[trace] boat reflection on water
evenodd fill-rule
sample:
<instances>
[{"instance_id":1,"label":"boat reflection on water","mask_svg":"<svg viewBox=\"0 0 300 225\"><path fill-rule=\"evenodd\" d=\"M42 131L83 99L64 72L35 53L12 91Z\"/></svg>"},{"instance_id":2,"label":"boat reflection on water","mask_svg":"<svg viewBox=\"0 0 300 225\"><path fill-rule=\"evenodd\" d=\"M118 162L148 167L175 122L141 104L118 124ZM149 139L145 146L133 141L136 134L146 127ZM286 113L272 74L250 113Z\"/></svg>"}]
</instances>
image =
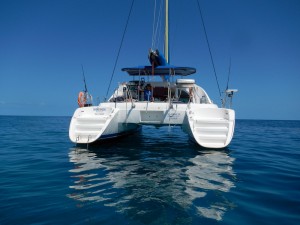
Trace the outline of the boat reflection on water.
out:
<instances>
[{"instance_id":1,"label":"boat reflection on water","mask_svg":"<svg viewBox=\"0 0 300 225\"><path fill-rule=\"evenodd\" d=\"M234 185L235 175L232 169L232 166L234 159L230 157L224 152L214 151L216 152L208 152L205 154L199 155L189 160L194 165L188 166L186 172L189 178L186 183L186 192L191 202L198 198L203 198L205 197L213 200L206 203L202 202L198 205L197 203L195 206L200 214L204 217L219 220L221 220L224 213L231 204L225 201L221 196L215 201L215 196L208 196L211 195L215 195L215 192L211 191L228 192Z\"/></svg>"},{"instance_id":2,"label":"boat reflection on water","mask_svg":"<svg viewBox=\"0 0 300 225\"><path fill-rule=\"evenodd\" d=\"M156 220L160 217L172 214L176 216L180 215L185 218L197 215L201 217L217 220L221 220L225 212L234 205L226 198L226 193L234 187L235 175L232 168L234 159L228 155L229 150L218 151L210 150L199 150L199 148L188 143L178 149L171 147L162 147L158 140L152 143L138 142L136 148L108 145L91 149L77 148L71 148L69 154L70 162L74 163L74 169L70 169L71 177L74 182L70 185L71 193L67 196L78 201L78 205L83 207L87 204L99 204L103 207L114 207L114 211L121 213L132 219L142 221ZM131 139L131 146L134 139Z\"/></svg>"}]
</instances>

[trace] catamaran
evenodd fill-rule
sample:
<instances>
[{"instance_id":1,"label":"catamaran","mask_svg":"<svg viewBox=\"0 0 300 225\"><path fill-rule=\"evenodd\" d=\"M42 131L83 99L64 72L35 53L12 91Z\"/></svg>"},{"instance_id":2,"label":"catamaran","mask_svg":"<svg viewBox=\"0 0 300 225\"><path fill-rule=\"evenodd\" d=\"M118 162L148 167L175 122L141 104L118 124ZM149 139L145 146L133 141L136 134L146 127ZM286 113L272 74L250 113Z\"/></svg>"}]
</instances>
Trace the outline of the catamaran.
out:
<instances>
[{"instance_id":1,"label":"catamaran","mask_svg":"<svg viewBox=\"0 0 300 225\"><path fill-rule=\"evenodd\" d=\"M229 100L231 104L233 94L238 90L228 88L225 92L225 97L221 108L217 106L210 98L204 89L195 83L195 79L188 79L187 77L196 73L196 69L191 67L174 66L169 64L168 23L168 0L166 0L165 39L165 50L163 55L157 50L150 49L148 57L150 62L149 65L143 66L123 68L122 71L126 72L132 78L126 82L120 83L113 93L106 101L94 106L89 102L90 96L86 91L80 93L78 100L79 108L77 108L71 120L69 131L69 136L71 141L77 144L88 144L131 134L141 129L142 125L166 126L175 125L181 126L183 131L187 133L193 141L206 148L223 148L230 144L233 137L235 124L235 111L229 107L226 108L225 100Z\"/></svg>"}]
</instances>

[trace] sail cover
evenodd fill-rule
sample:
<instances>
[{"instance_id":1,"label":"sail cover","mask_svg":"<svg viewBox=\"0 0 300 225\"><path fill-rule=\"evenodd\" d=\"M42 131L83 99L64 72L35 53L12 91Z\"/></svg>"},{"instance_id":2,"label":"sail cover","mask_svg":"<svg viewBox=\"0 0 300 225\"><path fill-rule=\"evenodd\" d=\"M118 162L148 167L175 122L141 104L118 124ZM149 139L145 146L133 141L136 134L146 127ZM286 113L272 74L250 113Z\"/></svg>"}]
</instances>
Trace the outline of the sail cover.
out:
<instances>
[{"instance_id":1,"label":"sail cover","mask_svg":"<svg viewBox=\"0 0 300 225\"><path fill-rule=\"evenodd\" d=\"M196 71L196 69L191 67L178 67L170 65L165 65L167 66L158 66L154 68L155 67L149 66L140 66L136 67L124 68L121 70L126 72L130 75L135 76L149 76L153 75L164 76L170 75L187 76L195 73Z\"/></svg>"}]
</instances>

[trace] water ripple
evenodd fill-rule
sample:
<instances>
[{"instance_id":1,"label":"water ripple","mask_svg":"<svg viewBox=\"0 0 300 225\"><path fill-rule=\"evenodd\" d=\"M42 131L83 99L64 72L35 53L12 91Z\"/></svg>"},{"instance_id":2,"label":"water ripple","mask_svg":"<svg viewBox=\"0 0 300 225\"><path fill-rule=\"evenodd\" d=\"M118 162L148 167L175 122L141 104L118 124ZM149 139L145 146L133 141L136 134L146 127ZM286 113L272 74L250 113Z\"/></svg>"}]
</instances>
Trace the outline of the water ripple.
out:
<instances>
[{"instance_id":1,"label":"water ripple","mask_svg":"<svg viewBox=\"0 0 300 225\"><path fill-rule=\"evenodd\" d=\"M69 154L70 162L74 163L74 169L69 170L73 183L70 187L71 193L67 196L82 203L102 204L107 207L114 207L116 211L143 223L159 222L155 219L165 217L170 209L176 212L180 212L182 219L187 220L191 219L191 215L195 213L200 217L221 221L224 214L232 205L222 193L229 192L231 188L235 187L235 174L232 166L235 160L225 151L199 151L192 145L183 146L185 150L180 149L170 146L162 149L156 140L147 140L143 141L143 137L137 142L137 146L131 146L130 150L126 147L119 145L92 148L88 150L83 148L71 148ZM137 137L127 140L131 143Z\"/></svg>"},{"instance_id":2,"label":"water ripple","mask_svg":"<svg viewBox=\"0 0 300 225\"><path fill-rule=\"evenodd\" d=\"M87 148L75 148L68 138L69 117L28 117L0 116L0 160L1 164L0 177L0 224L129 224L133 225L156 224L226 224L234 225L270 224L283 224L288 225L299 224L300 218L300 121L283 121L237 120L235 135L228 149L218 151L202 149L188 141L187 135L178 127L158 127L144 126L141 133L114 142Z\"/></svg>"}]
</instances>

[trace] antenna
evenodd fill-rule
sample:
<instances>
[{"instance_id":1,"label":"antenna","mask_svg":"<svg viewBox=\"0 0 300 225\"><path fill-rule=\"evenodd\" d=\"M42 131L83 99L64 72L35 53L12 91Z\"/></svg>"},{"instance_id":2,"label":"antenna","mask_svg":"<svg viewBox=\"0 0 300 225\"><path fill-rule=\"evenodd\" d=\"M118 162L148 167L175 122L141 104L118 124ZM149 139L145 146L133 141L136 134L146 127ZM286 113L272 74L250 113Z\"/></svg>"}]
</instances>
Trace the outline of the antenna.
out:
<instances>
[{"instance_id":1,"label":"antenna","mask_svg":"<svg viewBox=\"0 0 300 225\"><path fill-rule=\"evenodd\" d=\"M85 78L84 69L82 64L81 63L82 71L83 79L85 87L85 93L87 93L88 92L86 83Z\"/></svg>"},{"instance_id":2,"label":"antenna","mask_svg":"<svg viewBox=\"0 0 300 225\"><path fill-rule=\"evenodd\" d=\"M229 80L231 72L231 58L230 56L229 67L228 76L226 88L225 90L229 89L228 88Z\"/></svg>"},{"instance_id":3,"label":"antenna","mask_svg":"<svg viewBox=\"0 0 300 225\"><path fill-rule=\"evenodd\" d=\"M229 67L228 74L227 83L224 95L225 95L225 97L222 101L222 107L225 107L227 103L227 98L229 98L230 99L229 108L233 107L232 106L232 102L233 94L239 90L235 89L228 89L229 82L231 71L231 58L230 56Z\"/></svg>"}]
</instances>

